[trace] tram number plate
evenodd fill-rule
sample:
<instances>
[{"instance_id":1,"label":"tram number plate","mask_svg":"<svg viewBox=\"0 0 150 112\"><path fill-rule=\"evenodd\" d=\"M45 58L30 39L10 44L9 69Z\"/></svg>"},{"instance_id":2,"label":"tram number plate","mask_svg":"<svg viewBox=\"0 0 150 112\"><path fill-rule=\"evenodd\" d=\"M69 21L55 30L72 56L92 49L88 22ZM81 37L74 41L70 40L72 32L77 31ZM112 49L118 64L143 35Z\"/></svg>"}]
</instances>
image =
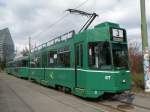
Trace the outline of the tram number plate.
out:
<instances>
[{"instance_id":1,"label":"tram number plate","mask_svg":"<svg viewBox=\"0 0 150 112\"><path fill-rule=\"evenodd\" d=\"M105 80L111 80L111 76L105 76Z\"/></svg>"},{"instance_id":2,"label":"tram number plate","mask_svg":"<svg viewBox=\"0 0 150 112\"><path fill-rule=\"evenodd\" d=\"M120 29L112 29L113 40L116 41L123 41L124 35L124 31Z\"/></svg>"}]
</instances>

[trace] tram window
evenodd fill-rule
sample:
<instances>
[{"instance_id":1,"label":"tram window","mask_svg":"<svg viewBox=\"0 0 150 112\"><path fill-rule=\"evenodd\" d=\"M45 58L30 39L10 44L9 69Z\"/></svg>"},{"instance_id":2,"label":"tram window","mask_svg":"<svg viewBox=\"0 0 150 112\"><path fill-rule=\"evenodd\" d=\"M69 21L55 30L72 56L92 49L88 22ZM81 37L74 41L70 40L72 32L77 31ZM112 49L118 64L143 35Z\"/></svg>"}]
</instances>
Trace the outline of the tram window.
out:
<instances>
[{"instance_id":1,"label":"tram window","mask_svg":"<svg viewBox=\"0 0 150 112\"><path fill-rule=\"evenodd\" d=\"M17 67L22 67L21 61L17 61L17 63L16 61Z\"/></svg>"},{"instance_id":2,"label":"tram window","mask_svg":"<svg viewBox=\"0 0 150 112\"><path fill-rule=\"evenodd\" d=\"M30 65L32 68L36 67L34 60L35 59L31 59L30 61Z\"/></svg>"},{"instance_id":3,"label":"tram window","mask_svg":"<svg viewBox=\"0 0 150 112\"><path fill-rule=\"evenodd\" d=\"M27 60L23 60L22 63L22 67L26 67L28 65L27 62L28 64Z\"/></svg>"},{"instance_id":4,"label":"tram window","mask_svg":"<svg viewBox=\"0 0 150 112\"><path fill-rule=\"evenodd\" d=\"M80 45L80 59L81 59L80 63L81 61L80 65L82 68L83 64L83 47L81 43Z\"/></svg>"},{"instance_id":5,"label":"tram window","mask_svg":"<svg viewBox=\"0 0 150 112\"><path fill-rule=\"evenodd\" d=\"M40 67L40 60L41 58L40 57L36 57L35 59L36 67Z\"/></svg>"},{"instance_id":6,"label":"tram window","mask_svg":"<svg viewBox=\"0 0 150 112\"><path fill-rule=\"evenodd\" d=\"M76 63L79 67L79 46L77 46L76 49Z\"/></svg>"},{"instance_id":7,"label":"tram window","mask_svg":"<svg viewBox=\"0 0 150 112\"><path fill-rule=\"evenodd\" d=\"M42 55L42 66L44 69L47 65L47 52L43 52Z\"/></svg>"},{"instance_id":8,"label":"tram window","mask_svg":"<svg viewBox=\"0 0 150 112\"><path fill-rule=\"evenodd\" d=\"M89 67L95 69L100 69L102 70L107 69L111 69L112 67L111 61L110 46L108 42L93 42L89 43Z\"/></svg>"},{"instance_id":9,"label":"tram window","mask_svg":"<svg viewBox=\"0 0 150 112\"><path fill-rule=\"evenodd\" d=\"M57 64L57 51L50 51L48 55L48 67L55 67Z\"/></svg>"},{"instance_id":10,"label":"tram window","mask_svg":"<svg viewBox=\"0 0 150 112\"><path fill-rule=\"evenodd\" d=\"M70 67L70 52L68 50L67 52L59 53L58 56L58 66L63 67Z\"/></svg>"},{"instance_id":11,"label":"tram window","mask_svg":"<svg viewBox=\"0 0 150 112\"><path fill-rule=\"evenodd\" d=\"M76 60L76 64L78 67L82 67L83 65L83 45L82 44L78 44L78 46L77 44L75 50Z\"/></svg>"},{"instance_id":12,"label":"tram window","mask_svg":"<svg viewBox=\"0 0 150 112\"><path fill-rule=\"evenodd\" d=\"M39 67L40 67L40 58L41 57L38 56L34 57L32 60L31 58L30 65L32 68Z\"/></svg>"},{"instance_id":13,"label":"tram window","mask_svg":"<svg viewBox=\"0 0 150 112\"><path fill-rule=\"evenodd\" d=\"M113 58L114 66L117 67L121 67L128 68L128 51L127 44L117 44L113 43L112 46Z\"/></svg>"}]
</instances>

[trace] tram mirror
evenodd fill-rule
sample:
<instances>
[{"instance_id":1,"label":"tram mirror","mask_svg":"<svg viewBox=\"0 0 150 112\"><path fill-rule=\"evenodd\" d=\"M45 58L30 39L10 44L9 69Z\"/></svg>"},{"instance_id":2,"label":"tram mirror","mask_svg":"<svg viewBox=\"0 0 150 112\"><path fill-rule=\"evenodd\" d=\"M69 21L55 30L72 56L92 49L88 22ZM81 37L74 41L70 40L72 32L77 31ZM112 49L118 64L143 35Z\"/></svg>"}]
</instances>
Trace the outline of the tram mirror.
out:
<instances>
[{"instance_id":1,"label":"tram mirror","mask_svg":"<svg viewBox=\"0 0 150 112\"><path fill-rule=\"evenodd\" d=\"M57 59L57 54L54 54L54 59Z\"/></svg>"}]
</instances>

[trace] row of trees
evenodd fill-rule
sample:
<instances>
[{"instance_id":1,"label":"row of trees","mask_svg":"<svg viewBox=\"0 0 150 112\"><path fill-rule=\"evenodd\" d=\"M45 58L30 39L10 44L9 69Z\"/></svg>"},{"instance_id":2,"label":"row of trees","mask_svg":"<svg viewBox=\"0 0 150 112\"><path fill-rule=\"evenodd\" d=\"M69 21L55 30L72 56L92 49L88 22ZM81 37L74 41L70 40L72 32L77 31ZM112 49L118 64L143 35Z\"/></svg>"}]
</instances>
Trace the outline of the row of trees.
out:
<instances>
[{"instance_id":1,"label":"row of trees","mask_svg":"<svg viewBox=\"0 0 150 112\"><path fill-rule=\"evenodd\" d=\"M136 43L133 43L129 45L129 55L130 69L132 73L131 72L132 80L132 87L133 91L140 92L144 90L144 81L143 66L143 62L142 49L141 51L142 46L140 44Z\"/></svg>"},{"instance_id":2,"label":"row of trees","mask_svg":"<svg viewBox=\"0 0 150 112\"><path fill-rule=\"evenodd\" d=\"M21 52L22 56L27 56L29 54L29 50L26 46Z\"/></svg>"},{"instance_id":3,"label":"row of trees","mask_svg":"<svg viewBox=\"0 0 150 112\"><path fill-rule=\"evenodd\" d=\"M136 43L131 43L129 46L128 52L129 54L129 63L130 61L129 65L130 63L130 68L132 72L132 74L136 74L143 73L143 58L141 48L142 46L140 44Z\"/></svg>"}]
</instances>

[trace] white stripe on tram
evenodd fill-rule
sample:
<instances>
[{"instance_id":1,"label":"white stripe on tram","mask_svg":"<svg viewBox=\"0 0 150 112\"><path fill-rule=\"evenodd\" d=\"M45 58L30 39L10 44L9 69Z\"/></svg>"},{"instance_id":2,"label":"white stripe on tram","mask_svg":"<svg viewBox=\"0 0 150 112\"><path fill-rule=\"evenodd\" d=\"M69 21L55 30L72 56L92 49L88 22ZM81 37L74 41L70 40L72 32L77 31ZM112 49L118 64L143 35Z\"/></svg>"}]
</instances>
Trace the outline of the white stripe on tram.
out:
<instances>
[{"instance_id":1,"label":"white stripe on tram","mask_svg":"<svg viewBox=\"0 0 150 112\"><path fill-rule=\"evenodd\" d=\"M93 72L106 73L121 73L118 71L104 71L92 70L82 69L78 69L76 70L87 72ZM71 71L76 69L72 68L44 68L47 70L71 70ZM22 67L16 67L19 68L23 68L36 69L45 69L43 68L36 68ZM128 70L124 72L130 73L130 71ZM13 67L12 66L12 68L13 68Z\"/></svg>"},{"instance_id":2,"label":"white stripe on tram","mask_svg":"<svg viewBox=\"0 0 150 112\"><path fill-rule=\"evenodd\" d=\"M92 70L80 69L77 70L88 72L95 72L108 73L121 73L118 71L104 71Z\"/></svg>"},{"instance_id":3,"label":"white stripe on tram","mask_svg":"<svg viewBox=\"0 0 150 112\"><path fill-rule=\"evenodd\" d=\"M87 72L94 72L107 73L121 73L118 71L105 71L91 70L81 69L77 69L77 70ZM50 70L76 70L74 68L46 68L44 69ZM44 68L29 68L32 69L42 69Z\"/></svg>"}]
</instances>

